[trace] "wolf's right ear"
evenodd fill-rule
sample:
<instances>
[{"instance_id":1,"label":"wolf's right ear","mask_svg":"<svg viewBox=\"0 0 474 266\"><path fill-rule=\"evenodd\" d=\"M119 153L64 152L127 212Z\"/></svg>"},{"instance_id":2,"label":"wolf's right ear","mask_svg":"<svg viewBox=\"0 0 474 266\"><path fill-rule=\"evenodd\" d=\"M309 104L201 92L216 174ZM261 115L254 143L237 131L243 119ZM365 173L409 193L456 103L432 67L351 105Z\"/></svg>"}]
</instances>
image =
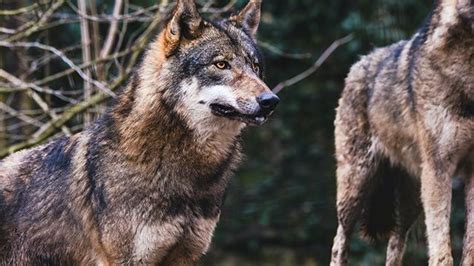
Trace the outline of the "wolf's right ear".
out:
<instances>
[{"instance_id":1,"label":"wolf's right ear","mask_svg":"<svg viewBox=\"0 0 474 266\"><path fill-rule=\"evenodd\" d=\"M197 9L196 5L194 0L178 0L171 19L168 23L165 28L164 37L164 42L165 55L169 56L175 52L179 45L183 37L189 39L193 39L199 37L202 31L203 25L203 20Z\"/></svg>"},{"instance_id":2,"label":"wolf's right ear","mask_svg":"<svg viewBox=\"0 0 474 266\"><path fill-rule=\"evenodd\" d=\"M256 39L257 32L260 22L261 16L261 12L262 0L250 0L249 2L240 13L236 15L229 18L229 20L237 25L237 26L242 28L250 34L252 38Z\"/></svg>"}]
</instances>

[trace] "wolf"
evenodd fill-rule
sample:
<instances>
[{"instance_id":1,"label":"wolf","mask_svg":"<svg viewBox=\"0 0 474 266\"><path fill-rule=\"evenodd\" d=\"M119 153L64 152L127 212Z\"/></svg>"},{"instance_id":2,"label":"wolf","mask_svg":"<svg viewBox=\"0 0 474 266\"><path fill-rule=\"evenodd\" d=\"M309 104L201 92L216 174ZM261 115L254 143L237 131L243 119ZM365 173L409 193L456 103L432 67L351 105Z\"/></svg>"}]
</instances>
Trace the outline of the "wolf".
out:
<instances>
[{"instance_id":1,"label":"wolf","mask_svg":"<svg viewBox=\"0 0 474 266\"><path fill-rule=\"evenodd\" d=\"M339 104L335 121L335 136L337 171L337 212L338 226L332 249L331 265L346 265L350 238L356 223L360 222L362 235L370 239L388 237L386 265L401 265L408 233L417 219L424 216L429 254L429 265L453 265L450 237L450 220L452 189L452 177L458 175L465 179L465 192L466 219L462 265L474 265L474 0L437 0L434 5L433 11L419 31L409 40L399 42L387 47L376 49L353 66L348 75Z\"/></svg>"},{"instance_id":2,"label":"wolf","mask_svg":"<svg viewBox=\"0 0 474 266\"><path fill-rule=\"evenodd\" d=\"M261 15L261 0L252 0L238 13L226 19L210 21L201 17L193 0L179 0L169 20L154 41L150 44L140 65L112 109L89 128L71 137L62 137L42 146L12 154L0 162L0 265L194 265L207 250L220 215L227 184L241 157L240 134L246 126L263 124L278 105L279 99L262 81L264 76L263 57L256 44L256 35Z\"/></svg>"}]
</instances>

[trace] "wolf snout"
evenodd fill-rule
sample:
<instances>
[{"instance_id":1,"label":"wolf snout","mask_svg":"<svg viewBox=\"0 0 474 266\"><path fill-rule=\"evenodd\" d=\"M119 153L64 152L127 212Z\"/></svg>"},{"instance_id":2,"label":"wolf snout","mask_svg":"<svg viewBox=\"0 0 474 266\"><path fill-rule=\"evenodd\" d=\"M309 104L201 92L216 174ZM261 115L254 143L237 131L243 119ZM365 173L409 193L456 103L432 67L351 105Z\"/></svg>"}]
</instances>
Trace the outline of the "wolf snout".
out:
<instances>
[{"instance_id":1,"label":"wolf snout","mask_svg":"<svg viewBox=\"0 0 474 266\"><path fill-rule=\"evenodd\" d=\"M269 113L273 111L276 107L280 101L279 97L273 93L271 92L265 92L263 93L257 97L257 102L262 110L263 111L266 113Z\"/></svg>"}]
</instances>

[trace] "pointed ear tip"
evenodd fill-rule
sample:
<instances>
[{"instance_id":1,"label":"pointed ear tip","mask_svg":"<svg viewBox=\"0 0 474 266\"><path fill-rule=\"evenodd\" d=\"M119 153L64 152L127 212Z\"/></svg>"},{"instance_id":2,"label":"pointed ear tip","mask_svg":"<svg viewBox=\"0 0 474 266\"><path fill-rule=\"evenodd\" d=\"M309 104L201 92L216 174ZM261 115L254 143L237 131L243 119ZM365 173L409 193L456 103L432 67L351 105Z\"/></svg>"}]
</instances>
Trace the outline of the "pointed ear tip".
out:
<instances>
[{"instance_id":1,"label":"pointed ear tip","mask_svg":"<svg viewBox=\"0 0 474 266\"><path fill-rule=\"evenodd\" d=\"M184 6L189 5L193 5L197 4L195 2L195 0L177 0L177 6L184 5Z\"/></svg>"},{"instance_id":2,"label":"pointed ear tip","mask_svg":"<svg viewBox=\"0 0 474 266\"><path fill-rule=\"evenodd\" d=\"M262 5L262 0L251 0L249 1L247 6L251 8L258 9L260 9Z\"/></svg>"},{"instance_id":3,"label":"pointed ear tip","mask_svg":"<svg viewBox=\"0 0 474 266\"><path fill-rule=\"evenodd\" d=\"M251 10L260 10L262 5L262 0L250 0L247 4L240 12L241 14L247 12Z\"/></svg>"}]
</instances>

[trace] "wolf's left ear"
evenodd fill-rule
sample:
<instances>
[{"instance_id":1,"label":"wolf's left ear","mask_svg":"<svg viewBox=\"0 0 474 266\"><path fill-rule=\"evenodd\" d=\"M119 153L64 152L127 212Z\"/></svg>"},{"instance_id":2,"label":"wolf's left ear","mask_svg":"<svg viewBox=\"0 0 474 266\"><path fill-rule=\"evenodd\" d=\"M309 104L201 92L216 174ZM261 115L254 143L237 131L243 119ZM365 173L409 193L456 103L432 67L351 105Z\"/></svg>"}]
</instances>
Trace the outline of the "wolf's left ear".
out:
<instances>
[{"instance_id":1,"label":"wolf's left ear","mask_svg":"<svg viewBox=\"0 0 474 266\"><path fill-rule=\"evenodd\" d=\"M261 16L261 10L262 0L250 0L248 4L242 9L238 15L233 16L229 18L229 21L234 22L236 26L240 27L247 32L255 39L260 22Z\"/></svg>"},{"instance_id":2,"label":"wolf's left ear","mask_svg":"<svg viewBox=\"0 0 474 266\"><path fill-rule=\"evenodd\" d=\"M202 32L203 24L203 20L197 9L196 5L194 0L178 0L171 19L168 23L165 29L164 37L165 45L164 45L166 56L171 55L178 47L182 38L191 39L197 38Z\"/></svg>"}]
</instances>

